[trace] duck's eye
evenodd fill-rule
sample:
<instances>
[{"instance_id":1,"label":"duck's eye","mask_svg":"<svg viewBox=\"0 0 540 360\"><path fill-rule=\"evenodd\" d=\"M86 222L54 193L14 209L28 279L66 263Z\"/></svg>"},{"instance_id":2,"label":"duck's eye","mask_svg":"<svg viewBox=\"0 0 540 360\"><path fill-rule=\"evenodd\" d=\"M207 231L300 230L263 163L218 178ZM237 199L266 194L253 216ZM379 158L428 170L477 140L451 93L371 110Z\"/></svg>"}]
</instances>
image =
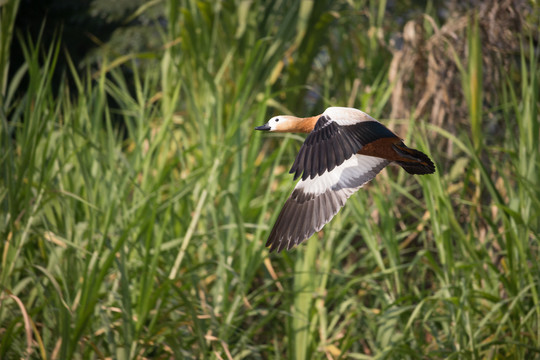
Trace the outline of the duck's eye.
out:
<instances>
[{"instance_id":1,"label":"duck's eye","mask_svg":"<svg viewBox=\"0 0 540 360\"><path fill-rule=\"evenodd\" d=\"M274 120L276 121L274 122L279 122L279 118L278 118Z\"/></svg>"}]
</instances>

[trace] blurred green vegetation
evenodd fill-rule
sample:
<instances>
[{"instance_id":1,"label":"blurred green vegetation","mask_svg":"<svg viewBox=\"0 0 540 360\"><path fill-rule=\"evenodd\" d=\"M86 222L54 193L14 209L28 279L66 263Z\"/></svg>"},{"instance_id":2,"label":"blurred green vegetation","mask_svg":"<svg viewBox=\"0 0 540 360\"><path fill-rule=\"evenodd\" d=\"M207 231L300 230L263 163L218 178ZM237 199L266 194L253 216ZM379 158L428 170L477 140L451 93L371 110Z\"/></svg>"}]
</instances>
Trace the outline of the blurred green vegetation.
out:
<instances>
[{"instance_id":1,"label":"blurred green vegetation","mask_svg":"<svg viewBox=\"0 0 540 360\"><path fill-rule=\"evenodd\" d=\"M0 149L0 358L89 359L99 358L326 359L410 359L441 358L533 359L540 357L539 251L540 195L538 5L516 2L502 6L442 9L427 1L422 13L382 1L212 1L170 0L144 3L127 16L126 22L146 16L160 45L151 50L106 51L82 71L60 41L13 31L21 3L12 0L2 3L0 11ZM294 185L288 170L304 137L296 135L262 135L252 130L274 114L314 115L330 105L359 107L395 129L410 144L430 154L438 166L435 175L413 177L391 166L355 196L324 230L291 252L270 255L263 245L275 218ZM10 64L9 47L16 41L25 61ZM388 118L396 110L406 115Z\"/></svg>"}]
</instances>

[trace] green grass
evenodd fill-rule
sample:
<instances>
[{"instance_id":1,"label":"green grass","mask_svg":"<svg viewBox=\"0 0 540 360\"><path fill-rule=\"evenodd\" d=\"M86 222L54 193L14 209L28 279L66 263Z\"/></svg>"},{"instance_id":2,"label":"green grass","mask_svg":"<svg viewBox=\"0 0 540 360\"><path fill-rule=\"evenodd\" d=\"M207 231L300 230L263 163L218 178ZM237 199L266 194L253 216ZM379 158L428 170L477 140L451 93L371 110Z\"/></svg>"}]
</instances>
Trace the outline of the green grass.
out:
<instances>
[{"instance_id":1,"label":"green grass","mask_svg":"<svg viewBox=\"0 0 540 360\"><path fill-rule=\"evenodd\" d=\"M359 192L323 231L293 251L272 255L263 247L270 229L294 183L287 172L304 137L296 135L266 135L252 131L271 115L288 111L308 116L330 105L354 105L384 120L392 87L386 79L391 56L380 44L376 34L383 31L384 7L374 0L355 4L355 9L346 2L229 2L167 1L168 24L161 52L103 60L101 71L79 75L73 63L60 88L54 91L51 84L58 57L68 57L58 44L41 44L39 39L17 38L24 45L26 61L1 92L0 221L0 358L88 359L93 358L325 359L540 358L539 249L540 220L539 87L540 70L531 37L523 36L519 60L501 82L501 103L494 109L482 107L481 35L472 19L468 37L471 58L459 66L470 111L468 125L454 133L429 123L429 119L392 119L391 124L407 124L406 142L430 154L438 166L434 176L412 177L392 166ZM501 128L493 142L482 131L488 119L496 118ZM455 146L451 155L436 150L442 140ZM319 93L320 102L304 102L308 90ZM154 62L149 71L139 72L136 61ZM8 8L2 7L2 25L9 23ZM132 70L132 78L125 78L119 64ZM2 48L10 41L2 32Z\"/></svg>"}]
</instances>

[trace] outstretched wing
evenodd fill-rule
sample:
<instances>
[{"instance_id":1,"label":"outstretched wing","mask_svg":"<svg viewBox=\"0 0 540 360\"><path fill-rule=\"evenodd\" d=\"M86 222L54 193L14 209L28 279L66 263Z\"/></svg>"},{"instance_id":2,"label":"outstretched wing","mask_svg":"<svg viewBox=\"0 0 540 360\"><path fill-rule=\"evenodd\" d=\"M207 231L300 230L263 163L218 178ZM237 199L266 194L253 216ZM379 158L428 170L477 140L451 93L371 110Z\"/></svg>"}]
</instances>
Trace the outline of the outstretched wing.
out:
<instances>
[{"instance_id":1,"label":"outstretched wing","mask_svg":"<svg viewBox=\"0 0 540 360\"><path fill-rule=\"evenodd\" d=\"M309 134L301 148L289 173L294 173L294 180L302 175L302 180L313 179L317 176L321 176L327 171L331 171L362 149L362 147L376 140L383 138L398 138L395 134L383 125L363 112L355 110L363 115L353 118L341 119L332 114L330 115L323 113L317 122L313 131Z\"/></svg>"},{"instance_id":2,"label":"outstretched wing","mask_svg":"<svg viewBox=\"0 0 540 360\"><path fill-rule=\"evenodd\" d=\"M321 230L324 225L330 221L341 208L349 197L366 183L374 178L390 161L380 158L355 154L343 161L330 171L326 171L321 174L317 174L311 178L306 178L299 181L289 198L284 205L269 236L266 246L270 246L270 251L277 249L278 253L285 248L289 249L307 239L317 231Z\"/></svg>"}]
</instances>

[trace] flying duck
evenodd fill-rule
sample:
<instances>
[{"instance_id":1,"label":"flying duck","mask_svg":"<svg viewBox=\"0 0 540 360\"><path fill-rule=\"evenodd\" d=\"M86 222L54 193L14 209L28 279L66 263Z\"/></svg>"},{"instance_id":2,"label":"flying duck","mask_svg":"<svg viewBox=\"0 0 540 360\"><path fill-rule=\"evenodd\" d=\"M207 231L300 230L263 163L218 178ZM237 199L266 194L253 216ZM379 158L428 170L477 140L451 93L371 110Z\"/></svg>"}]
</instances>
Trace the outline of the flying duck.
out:
<instances>
[{"instance_id":1,"label":"flying duck","mask_svg":"<svg viewBox=\"0 0 540 360\"><path fill-rule=\"evenodd\" d=\"M270 247L270 252L288 250L307 239L324 227L344 205L347 199L355 192L371 180L385 167L391 163L395 163L411 174L430 174L435 172L435 166L428 156L417 150L408 148L398 136L382 124L364 112L354 108L338 107L329 107L320 115L304 118L282 115L273 117L265 124L254 129L275 132L288 132L309 133L289 172L294 174L294 180L300 178L291 195L285 203L265 244Z\"/></svg>"}]
</instances>

